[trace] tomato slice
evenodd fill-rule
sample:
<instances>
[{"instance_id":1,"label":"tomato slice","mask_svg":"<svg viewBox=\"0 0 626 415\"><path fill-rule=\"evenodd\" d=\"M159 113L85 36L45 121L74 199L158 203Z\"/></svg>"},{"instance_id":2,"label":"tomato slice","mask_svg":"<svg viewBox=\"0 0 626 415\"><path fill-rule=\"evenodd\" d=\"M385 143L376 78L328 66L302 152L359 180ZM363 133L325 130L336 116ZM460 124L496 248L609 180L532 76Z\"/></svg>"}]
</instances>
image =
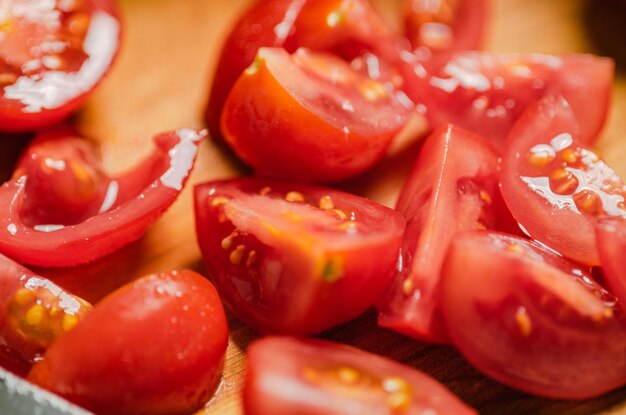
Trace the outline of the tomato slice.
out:
<instances>
[{"instance_id":1,"label":"tomato slice","mask_svg":"<svg viewBox=\"0 0 626 415\"><path fill-rule=\"evenodd\" d=\"M427 139L412 172L403 189L397 204L397 210L403 214L407 221L406 235L404 240L402 268L386 298L379 305L379 324L415 338L432 342L447 342L447 336L439 311L439 287L440 271L448 245L458 231L487 228L513 229L515 225L502 200L498 187L498 155L488 142L480 137L448 124L440 128Z\"/></svg>"},{"instance_id":2,"label":"tomato slice","mask_svg":"<svg viewBox=\"0 0 626 415\"><path fill-rule=\"evenodd\" d=\"M500 150L507 135L517 120L529 105L549 94L560 94L570 103L581 127L581 140L585 143L591 143L596 139L605 121L610 101L614 64L611 59L588 55L567 55L561 56L530 54L506 54L471 52L460 52L447 57L441 56L422 64L427 68L416 71L423 77L415 83L414 100L422 102L427 110L426 115L433 127L449 122L489 138Z\"/></svg>"},{"instance_id":3,"label":"tomato slice","mask_svg":"<svg viewBox=\"0 0 626 415\"><path fill-rule=\"evenodd\" d=\"M70 330L91 310L91 305L82 299L67 292L49 280L38 275L0 254L0 366L24 376L31 366L54 341L57 337Z\"/></svg>"},{"instance_id":4,"label":"tomato slice","mask_svg":"<svg viewBox=\"0 0 626 415\"><path fill-rule=\"evenodd\" d=\"M563 258L528 240L486 231L475 231L458 235L452 243L444 266L441 290L442 311L453 342L473 365L491 377L518 389L541 396L564 399L583 399L597 396L626 384L626 320L615 298L596 283L583 271Z\"/></svg>"},{"instance_id":5,"label":"tomato slice","mask_svg":"<svg viewBox=\"0 0 626 415\"><path fill-rule=\"evenodd\" d=\"M390 285L396 268L404 229L404 220L399 213L363 198L327 188L249 178L205 183L195 188L195 204L197 235L207 269L225 301L239 318L259 332L310 334L320 332L352 319L373 305Z\"/></svg>"},{"instance_id":6,"label":"tomato slice","mask_svg":"<svg viewBox=\"0 0 626 415\"><path fill-rule=\"evenodd\" d=\"M0 131L21 131L32 130L53 124L67 117L84 103L89 93L104 76L110 67L118 51L121 26L112 0L63 0L41 1L16 0L4 3L0 20Z\"/></svg>"},{"instance_id":7,"label":"tomato slice","mask_svg":"<svg viewBox=\"0 0 626 415\"><path fill-rule=\"evenodd\" d=\"M624 266L623 255L626 250L626 222L622 219L612 218L600 221L596 229L598 249L603 271L604 279L607 285L619 300L622 308L626 308L626 269Z\"/></svg>"},{"instance_id":8,"label":"tomato slice","mask_svg":"<svg viewBox=\"0 0 626 415\"><path fill-rule=\"evenodd\" d=\"M356 175L371 167L383 157L393 138L406 122L409 112L382 84L357 73L345 62L330 55L317 54L301 48L291 56L282 49L261 48L254 64L245 71L232 89L222 114L222 131L227 142L242 159L259 173L308 181L336 181Z\"/></svg>"},{"instance_id":9,"label":"tomato slice","mask_svg":"<svg viewBox=\"0 0 626 415\"><path fill-rule=\"evenodd\" d=\"M404 0L404 9L405 31L414 48L425 47L434 53L449 51L472 50L481 49L482 44L485 37L487 16L487 0L445 0L441 1L419 0Z\"/></svg>"},{"instance_id":10,"label":"tomato slice","mask_svg":"<svg viewBox=\"0 0 626 415\"><path fill-rule=\"evenodd\" d=\"M105 298L71 331L56 340L27 376L29 380L75 403L98 413L131 414L144 413L157 414L190 413L201 408L211 396L219 381L228 341L228 331L225 313L215 288L202 276L190 271L173 272L148 276L122 287Z\"/></svg>"},{"instance_id":11,"label":"tomato slice","mask_svg":"<svg viewBox=\"0 0 626 415\"><path fill-rule=\"evenodd\" d=\"M595 236L595 226L599 218L606 216L626 217L626 207L624 203L626 188L621 178L592 151L586 147L580 137L575 113L565 100L555 97L547 97L529 108L512 130L507 142L503 158L501 179L503 196L513 215L531 236L568 257L588 265L598 265L599 261Z\"/></svg>"},{"instance_id":12,"label":"tomato slice","mask_svg":"<svg viewBox=\"0 0 626 415\"><path fill-rule=\"evenodd\" d=\"M192 130L183 130L159 135L155 138L156 150L133 170L118 177L109 177L103 173L94 149L83 139L78 138L65 128L42 133L25 152L16 171L17 177L0 187L0 211L5 213L0 218L0 252L23 263L52 267L69 266L89 262L106 255L141 237L152 223L158 219L177 198L185 183L193 166L199 142L206 133Z\"/></svg>"},{"instance_id":13,"label":"tomato slice","mask_svg":"<svg viewBox=\"0 0 626 415\"><path fill-rule=\"evenodd\" d=\"M243 392L243 403L246 415L281 414L378 414L404 413L409 414L476 414L476 412L464 404L441 384L419 371L385 358L340 344L317 340L309 340L281 337L269 337L252 344L248 350L248 365Z\"/></svg>"}]
</instances>

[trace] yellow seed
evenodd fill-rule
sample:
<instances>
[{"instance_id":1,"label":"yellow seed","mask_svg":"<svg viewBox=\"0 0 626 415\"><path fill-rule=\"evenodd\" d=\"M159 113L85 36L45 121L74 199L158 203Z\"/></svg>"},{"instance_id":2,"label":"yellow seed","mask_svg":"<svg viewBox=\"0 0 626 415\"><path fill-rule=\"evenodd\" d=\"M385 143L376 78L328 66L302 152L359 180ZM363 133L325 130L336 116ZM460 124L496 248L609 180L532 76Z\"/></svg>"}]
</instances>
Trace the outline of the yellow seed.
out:
<instances>
[{"instance_id":1,"label":"yellow seed","mask_svg":"<svg viewBox=\"0 0 626 415\"><path fill-rule=\"evenodd\" d=\"M238 245L231 253L229 258L231 263L234 265L240 265L243 258L243 256L245 252L245 245Z\"/></svg>"},{"instance_id":2,"label":"yellow seed","mask_svg":"<svg viewBox=\"0 0 626 415\"><path fill-rule=\"evenodd\" d=\"M561 180L570 177L571 175L567 170L563 169L556 169L550 176L550 178L553 180Z\"/></svg>"},{"instance_id":3,"label":"yellow seed","mask_svg":"<svg viewBox=\"0 0 626 415\"><path fill-rule=\"evenodd\" d=\"M327 210L335 209L334 208L334 204L330 196L328 195L324 195L320 200L319 205L320 209Z\"/></svg>"},{"instance_id":4,"label":"yellow seed","mask_svg":"<svg viewBox=\"0 0 626 415\"><path fill-rule=\"evenodd\" d=\"M387 96L387 91L383 84L379 82L373 80L369 80L360 84L359 88L362 95L369 101L375 101Z\"/></svg>"},{"instance_id":5,"label":"yellow seed","mask_svg":"<svg viewBox=\"0 0 626 415\"><path fill-rule=\"evenodd\" d=\"M21 288L15 293L14 298L15 303L19 305L24 305L30 302L34 299L35 295L35 293L30 290L26 288Z\"/></svg>"},{"instance_id":6,"label":"yellow seed","mask_svg":"<svg viewBox=\"0 0 626 415\"><path fill-rule=\"evenodd\" d=\"M507 248L508 250L519 254L523 254L525 252L523 248L519 245L514 243L507 246Z\"/></svg>"},{"instance_id":7,"label":"yellow seed","mask_svg":"<svg viewBox=\"0 0 626 415\"><path fill-rule=\"evenodd\" d=\"M382 385L383 389L389 393L406 392L410 391L410 387L408 383L402 378L395 376L391 376L393 377L388 377L383 380Z\"/></svg>"},{"instance_id":8,"label":"yellow seed","mask_svg":"<svg viewBox=\"0 0 626 415\"><path fill-rule=\"evenodd\" d=\"M229 199L226 197L222 196L218 196L210 200L211 206L216 207L221 206L229 202Z\"/></svg>"},{"instance_id":9,"label":"yellow seed","mask_svg":"<svg viewBox=\"0 0 626 415\"><path fill-rule=\"evenodd\" d=\"M600 213L601 207L601 202L598 197L594 192L584 191L579 193L574 196L575 203L582 212L591 215L596 215Z\"/></svg>"},{"instance_id":10,"label":"yellow seed","mask_svg":"<svg viewBox=\"0 0 626 415\"><path fill-rule=\"evenodd\" d=\"M259 192L260 195L264 196L268 195L272 191L271 187L267 186L265 187L263 187Z\"/></svg>"},{"instance_id":11,"label":"yellow seed","mask_svg":"<svg viewBox=\"0 0 626 415\"><path fill-rule=\"evenodd\" d=\"M531 320L526 311L525 307L519 307L517 311L515 316L516 322L521 334L525 337L529 337L532 332L532 324Z\"/></svg>"},{"instance_id":12,"label":"yellow seed","mask_svg":"<svg viewBox=\"0 0 626 415\"><path fill-rule=\"evenodd\" d=\"M25 316L25 321L27 325L34 326L38 325L42 321L44 310L42 306L38 304L35 304L28 310Z\"/></svg>"},{"instance_id":13,"label":"yellow seed","mask_svg":"<svg viewBox=\"0 0 626 415\"><path fill-rule=\"evenodd\" d=\"M299 192L295 191L290 191L285 197L285 199L289 202L304 202L305 200L303 195Z\"/></svg>"},{"instance_id":14,"label":"yellow seed","mask_svg":"<svg viewBox=\"0 0 626 415\"><path fill-rule=\"evenodd\" d=\"M338 228L343 231L355 231L357 227L357 224L354 222L349 221L351 222L344 222L338 225Z\"/></svg>"},{"instance_id":15,"label":"yellow seed","mask_svg":"<svg viewBox=\"0 0 626 415\"><path fill-rule=\"evenodd\" d=\"M414 286L413 283L412 279L409 278L405 280L402 285L403 291L405 295L410 295L413 291Z\"/></svg>"},{"instance_id":16,"label":"yellow seed","mask_svg":"<svg viewBox=\"0 0 626 415\"><path fill-rule=\"evenodd\" d=\"M483 190L482 189L479 193L479 195L482 201L486 203L487 205L491 205L493 202L492 198L491 197L487 191Z\"/></svg>"},{"instance_id":17,"label":"yellow seed","mask_svg":"<svg viewBox=\"0 0 626 415\"><path fill-rule=\"evenodd\" d=\"M578 152L570 148L568 148L563 151L561 156L564 161L572 164L578 161L578 156L579 158Z\"/></svg>"},{"instance_id":18,"label":"yellow seed","mask_svg":"<svg viewBox=\"0 0 626 415\"><path fill-rule=\"evenodd\" d=\"M77 36L81 36L85 34L89 28L90 22L90 17L85 13L78 12L73 14L68 18L67 25L68 31L72 34Z\"/></svg>"},{"instance_id":19,"label":"yellow seed","mask_svg":"<svg viewBox=\"0 0 626 415\"><path fill-rule=\"evenodd\" d=\"M16 82L18 77L15 74L6 72L8 73L0 73L0 86L5 86L10 85Z\"/></svg>"},{"instance_id":20,"label":"yellow seed","mask_svg":"<svg viewBox=\"0 0 626 415\"><path fill-rule=\"evenodd\" d=\"M410 393L401 392L395 393L390 395L387 399L387 404L393 411L397 411L405 409L409 407L411 400Z\"/></svg>"},{"instance_id":21,"label":"yellow seed","mask_svg":"<svg viewBox=\"0 0 626 415\"><path fill-rule=\"evenodd\" d=\"M68 314L64 314L62 322L62 326L63 330L67 332L68 331L72 329L78 322L78 318L74 315Z\"/></svg>"},{"instance_id":22,"label":"yellow seed","mask_svg":"<svg viewBox=\"0 0 626 415\"><path fill-rule=\"evenodd\" d=\"M333 211L339 218L339 219L343 220L347 219L347 217L346 213L339 209L333 209Z\"/></svg>"},{"instance_id":23,"label":"yellow seed","mask_svg":"<svg viewBox=\"0 0 626 415\"><path fill-rule=\"evenodd\" d=\"M232 246L233 239L238 236L238 233L235 231L233 231L230 235L226 237L221 241L221 245L222 249L227 250Z\"/></svg>"},{"instance_id":24,"label":"yellow seed","mask_svg":"<svg viewBox=\"0 0 626 415\"><path fill-rule=\"evenodd\" d=\"M246 266L249 268L253 265L256 260L257 254L255 250L251 250L248 254L247 260L246 262Z\"/></svg>"},{"instance_id":25,"label":"yellow seed","mask_svg":"<svg viewBox=\"0 0 626 415\"><path fill-rule=\"evenodd\" d=\"M354 384L360 379L361 375L358 371L352 368L348 367L340 367L337 371L337 379L341 382L345 384Z\"/></svg>"},{"instance_id":26,"label":"yellow seed","mask_svg":"<svg viewBox=\"0 0 626 415\"><path fill-rule=\"evenodd\" d=\"M604 318L609 319L613 317L614 315L614 314L613 310L609 308L605 308L602 314Z\"/></svg>"},{"instance_id":27,"label":"yellow seed","mask_svg":"<svg viewBox=\"0 0 626 415\"><path fill-rule=\"evenodd\" d=\"M48 313L51 318L53 318L57 316L59 314L60 310L55 304L54 306L52 306Z\"/></svg>"}]
</instances>

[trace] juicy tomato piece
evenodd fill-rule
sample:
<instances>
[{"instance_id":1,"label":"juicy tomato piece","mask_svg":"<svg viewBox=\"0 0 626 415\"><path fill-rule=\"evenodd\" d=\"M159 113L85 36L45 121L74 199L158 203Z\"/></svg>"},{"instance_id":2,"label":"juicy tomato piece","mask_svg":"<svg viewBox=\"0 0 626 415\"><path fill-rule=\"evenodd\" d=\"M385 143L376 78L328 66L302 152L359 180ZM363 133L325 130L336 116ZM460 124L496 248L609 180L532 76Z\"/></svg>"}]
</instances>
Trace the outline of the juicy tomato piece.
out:
<instances>
[{"instance_id":1,"label":"juicy tomato piece","mask_svg":"<svg viewBox=\"0 0 626 415\"><path fill-rule=\"evenodd\" d=\"M563 399L583 399L597 396L626 384L626 320L615 298L595 282L583 271L565 259L529 240L486 231L475 231L461 234L454 239L444 265L441 292L442 311L453 342L472 364L489 376L515 388L541 396Z\"/></svg>"},{"instance_id":2,"label":"juicy tomato piece","mask_svg":"<svg viewBox=\"0 0 626 415\"><path fill-rule=\"evenodd\" d=\"M626 251L626 222L622 219L612 218L603 220L598 225L596 230L598 249L603 271L604 281L619 300L622 307L626 312L626 269L624 266L623 256Z\"/></svg>"},{"instance_id":3,"label":"juicy tomato piece","mask_svg":"<svg viewBox=\"0 0 626 415\"><path fill-rule=\"evenodd\" d=\"M408 117L408 112L381 83L357 73L346 63L331 55L317 54L301 48L291 56L283 49L261 48L254 64L245 71L232 89L222 114L222 131L227 142L242 160L263 174L307 181L336 181L356 175L370 168L384 156L393 138L404 125Z\"/></svg>"},{"instance_id":4,"label":"juicy tomato piece","mask_svg":"<svg viewBox=\"0 0 626 415\"><path fill-rule=\"evenodd\" d=\"M468 415L477 413L464 404L442 385L422 372L382 357L343 345L324 341L277 337L269 337L252 344L248 350L248 365L243 392L243 402L245 415L286 414L320 415L361 414L414 414Z\"/></svg>"},{"instance_id":5,"label":"juicy tomato piece","mask_svg":"<svg viewBox=\"0 0 626 415\"><path fill-rule=\"evenodd\" d=\"M0 366L24 376L30 367L53 342L56 338L73 328L91 309L91 305L82 299L67 292L49 280L38 275L0 254Z\"/></svg>"},{"instance_id":6,"label":"juicy tomato piece","mask_svg":"<svg viewBox=\"0 0 626 415\"><path fill-rule=\"evenodd\" d=\"M367 0L258 0L234 27L223 48L214 78L206 115L212 137L222 137L220 122L223 107L231 90L239 77L254 61L259 49L263 47L283 47L291 54L303 46L315 51L333 53L348 61L356 59L355 66L390 87L403 88L403 74L411 69L400 57L401 51L410 49L405 39L394 34L386 25ZM408 99L404 99L405 105L412 106Z\"/></svg>"},{"instance_id":7,"label":"juicy tomato piece","mask_svg":"<svg viewBox=\"0 0 626 415\"><path fill-rule=\"evenodd\" d=\"M399 213L364 198L327 188L248 178L202 184L195 189L195 204L197 235L207 269L225 301L239 318L259 332L310 334L320 332L352 319L371 307L388 288L396 270L405 222Z\"/></svg>"},{"instance_id":8,"label":"juicy tomato piece","mask_svg":"<svg viewBox=\"0 0 626 415\"><path fill-rule=\"evenodd\" d=\"M513 229L515 225L502 200L498 186L498 155L488 142L480 137L448 124L440 128L427 139L411 174L402 191L396 209L406 217L407 225L402 252L402 267L385 299L379 305L379 324L415 338L432 342L447 342L446 331L441 319L439 307L439 289L440 271L448 245L458 231L486 228Z\"/></svg>"},{"instance_id":9,"label":"juicy tomato piece","mask_svg":"<svg viewBox=\"0 0 626 415\"><path fill-rule=\"evenodd\" d=\"M203 277L191 271L172 272L148 276L122 287L105 298L71 331L60 337L48 348L41 361L36 364L28 375L28 380L96 413L122 414L150 413L155 414L190 413L202 407L211 396L219 381L228 342L228 331L225 313L215 288Z\"/></svg>"},{"instance_id":10,"label":"juicy tomato piece","mask_svg":"<svg viewBox=\"0 0 626 415\"><path fill-rule=\"evenodd\" d=\"M0 131L19 131L32 130L53 124L67 117L84 103L89 93L104 76L110 67L118 50L121 26L112 0L16 0L3 3L0 19Z\"/></svg>"},{"instance_id":11,"label":"juicy tomato piece","mask_svg":"<svg viewBox=\"0 0 626 415\"><path fill-rule=\"evenodd\" d=\"M16 170L16 176L0 188L0 233L0 252L23 263L53 267L70 266L92 261L108 254L140 238L151 224L157 220L177 198L192 169L199 142L206 133L192 130L181 130L155 136L156 150L131 171L116 177L109 177L103 171L96 152L88 142L66 128L41 133L25 151Z\"/></svg>"},{"instance_id":12,"label":"juicy tomato piece","mask_svg":"<svg viewBox=\"0 0 626 415\"><path fill-rule=\"evenodd\" d=\"M589 265L598 265L599 261L595 236L595 227L600 217L626 217L626 188L621 178L592 151L586 147L580 136L574 111L563 98L547 97L529 108L512 130L507 142L503 157L501 179L503 196L513 215L529 235L570 258Z\"/></svg>"},{"instance_id":13,"label":"juicy tomato piece","mask_svg":"<svg viewBox=\"0 0 626 415\"><path fill-rule=\"evenodd\" d=\"M611 59L588 55L567 55L561 56L530 54L506 54L471 52L460 52L447 57L439 57L422 64L427 68L416 71L422 78L414 84L416 88L414 99L423 103L426 108L426 116L433 127L450 122L489 139L501 149L507 134L529 105L549 94L559 94L569 101L581 127L581 140L585 143L593 143L604 124L610 101L614 64Z\"/></svg>"},{"instance_id":14,"label":"juicy tomato piece","mask_svg":"<svg viewBox=\"0 0 626 415\"><path fill-rule=\"evenodd\" d=\"M487 15L487 0L445 0L441 1L417 0L404 0L404 9L405 31L414 48L425 47L434 53L446 51L471 50L476 50L481 48L485 36Z\"/></svg>"}]
</instances>

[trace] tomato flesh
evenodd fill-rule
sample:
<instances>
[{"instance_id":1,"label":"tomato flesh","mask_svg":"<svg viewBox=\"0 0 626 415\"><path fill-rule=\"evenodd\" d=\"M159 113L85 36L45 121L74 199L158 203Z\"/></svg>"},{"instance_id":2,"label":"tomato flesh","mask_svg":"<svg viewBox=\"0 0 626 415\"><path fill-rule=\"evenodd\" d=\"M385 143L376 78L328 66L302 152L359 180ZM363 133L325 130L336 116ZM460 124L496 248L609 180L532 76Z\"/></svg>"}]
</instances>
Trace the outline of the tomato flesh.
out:
<instances>
[{"instance_id":1,"label":"tomato flesh","mask_svg":"<svg viewBox=\"0 0 626 415\"><path fill-rule=\"evenodd\" d=\"M626 222L622 219L613 218L600 221L596 229L598 249L605 281L608 286L618 299L622 308L626 307L626 274L623 259L623 255L626 250Z\"/></svg>"},{"instance_id":2,"label":"tomato flesh","mask_svg":"<svg viewBox=\"0 0 626 415\"><path fill-rule=\"evenodd\" d=\"M284 50L261 48L254 64L244 72L233 88L225 105L222 120L222 131L227 142L241 158L258 172L263 174L307 181L336 181L353 176L366 170L382 158L396 133L405 125L409 111L393 97L382 84L357 73L346 63L337 58L300 49L291 56Z\"/></svg>"},{"instance_id":3,"label":"tomato flesh","mask_svg":"<svg viewBox=\"0 0 626 415\"><path fill-rule=\"evenodd\" d=\"M115 291L98 304L74 329L56 340L28 375L28 380L97 413L126 414L146 413L157 414L188 413L200 409L210 397L219 381L228 341L228 332L225 314L216 290L205 278L191 271L171 272L142 278Z\"/></svg>"},{"instance_id":4,"label":"tomato flesh","mask_svg":"<svg viewBox=\"0 0 626 415\"><path fill-rule=\"evenodd\" d=\"M513 215L531 236L568 257L588 265L598 265L599 261L595 237L595 226L599 218L607 216L626 217L626 207L624 203L626 188L622 179L591 150L586 147L580 136L574 111L564 99L555 97L547 97L533 106L521 117L508 138L503 158L501 179L503 196Z\"/></svg>"},{"instance_id":5,"label":"tomato flesh","mask_svg":"<svg viewBox=\"0 0 626 415\"><path fill-rule=\"evenodd\" d=\"M464 404L443 386L425 374L382 357L346 346L324 341L277 337L269 337L252 344L248 351L248 365L243 392L243 402L246 415L273 414L277 415L298 413L307 415L372 414L405 413L425 414L429 413L462 415L477 413Z\"/></svg>"},{"instance_id":6,"label":"tomato flesh","mask_svg":"<svg viewBox=\"0 0 626 415\"><path fill-rule=\"evenodd\" d=\"M113 2L109 0L33 1L17 0L7 3L0 21L0 131L26 131L50 125L64 119L82 105L90 92L107 72L113 61L118 49L121 28Z\"/></svg>"},{"instance_id":7,"label":"tomato flesh","mask_svg":"<svg viewBox=\"0 0 626 415\"><path fill-rule=\"evenodd\" d=\"M326 188L248 178L206 183L195 188L195 204L197 235L207 269L225 301L236 315L255 330L264 333L310 334L320 332L352 319L374 304L391 283L398 259L404 226L404 222L400 214L366 199Z\"/></svg>"}]
</instances>

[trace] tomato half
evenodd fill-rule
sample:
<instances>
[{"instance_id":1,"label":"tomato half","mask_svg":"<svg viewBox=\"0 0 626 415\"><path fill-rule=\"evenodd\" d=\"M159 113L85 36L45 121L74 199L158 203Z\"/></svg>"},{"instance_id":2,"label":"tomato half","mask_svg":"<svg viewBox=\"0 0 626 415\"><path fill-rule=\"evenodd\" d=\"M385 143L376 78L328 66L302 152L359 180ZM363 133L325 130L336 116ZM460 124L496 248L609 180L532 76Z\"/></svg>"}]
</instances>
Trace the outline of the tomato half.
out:
<instances>
[{"instance_id":1,"label":"tomato half","mask_svg":"<svg viewBox=\"0 0 626 415\"><path fill-rule=\"evenodd\" d=\"M310 334L320 332L352 319L373 305L389 286L396 269L405 222L399 213L361 197L326 188L249 178L204 183L195 189L195 204L197 235L207 269L224 300L238 317L257 331L297 334Z\"/></svg>"},{"instance_id":2,"label":"tomato half","mask_svg":"<svg viewBox=\"0 0 626 415\"><path fill-rule=\"evenodd\" d=\"M480 137L448 124L440 128L427 139L412 172L403 189L397 204L397 210L408 220L403 248L402 266L388 295L379 306L379 324L415 338L432 342L446 342L447 336L439 311L439 287L440 271L448 245L458 231L489 228L511 229L515 226L502 200L498 186L498 155L488 142Z\"/></svg>"},{"instance_id":3,"label":"tomato half","mask_svg":"<svg viewBox=\"0 0 626 415\"><path fill-rule=\"evenodd\" d=\"M19 131L32 130L53 124L67 117L84 103L89 93L104 76L109 69L118 50L121 26L112 0L65 0L37 1L17 0L4 3L0 25L0 131Z\"/></svg>"},{"instance_id":4,"label":"tomato half","mask_svg":"<svg viewBox=\"0 0 626 415\"><path fill-rule=\"evenodd\" d=\"M20 161L14 179L4 184L0 189L0 252L24 263L50 267L68 266L89 262L106 255L141 237L152 223L158 219L177 198L192 169L199 142L207 133L190 130L181 130L155 136L156 150L132 170L118 177L109 177L102 170L97 154L88 142L66 128L60 128L41 133L26 150Z\"/></svg>"},{"instance_id":5,"label":"tomato half","mask_svg":"<svg viewBox=\"0 0 626 415\"><path fill-rule=\"evenodd\" d=\"M57 337L70 330L91 310L91 304L67 292L49 280L38 275L0 254L0 366L24 376L33 364Z\"/></svg>"},{"instance_id":6,"label":"tomato half","mask_svg":"<svg viewBox=\"0 0 626 415\"><path fill-rule=\"evenodd\" d=\"M422 64L427 68L417 72L422 76L415 84L414 99L423 103L427 110L426 115L433 127L449 122L487 138L500 148L513 125L529 105L549 94L560 94L570 103L581 127L581 140L585 143L593 143L604 124L610 101L614 64L611 59L588 55L567 55L561 56L530 54L504 54L473 52L460 52L447 57L441 56Z\"/></svg>"},{"instance_id":7,"label":"tomato half","mask_svg":"<svg viewBox=\"0 0 626 415\"><path fill-rule=\"evenodd\" d=\"M105 298L73 330L58 338L50 347L28 375L29 380L82 406L98 413L117 414L151 413L155 414L190 413L206 403L219 381L228 340L228 332L225 313L215 288L203 277L191 271L173 272L148 276L122 287Z\"/></svg>"},{"instance_id":8,"label":"tomato half","mask_svg":"<svg viewBox=\"0 0 626 415\"><path fill-rule=\"evenodd\" d=\"M453 241L444 265L441 292L442 311L453 342L473 365L491 377L518 389L541 396L565 399L583 399L597 396L626 384L626 320L615 298L596 283L583 271L563 258L528 240L486 231L474 231L459 235Z\"/></svg>"},{"instance_id":9,"label":"tomato half","mask_svg":"<svg viewBox=\"0 0 626 415\"><path fill-rule=\"evenodd\" d=\"M592 151L585 146L580 137L575 112L564 99L555 97L547 97L529 108L512 130L507 140L503 158L501 179L503 196L513 215L529 235L570 258L589 265L598 265L599 261L595 236L595 227L599 218L606 216L626 217L626 186L613 170Z\"/></svg>"},{"instance_id":10,"label":"tomato half","mask_svg":"<svg viewBox=\"0 0 626 415\"><path fill-rule=\"evenodd\" d=\"M382 159L393 138L406 122L409 112L382 84L356 72L345 62L331 55L317 54L301 48L291 56L283 49L261 48L254 64L244 72L231 91L222 114L222 131L227 142L242 160L263 174L307 181L327 182L341 180L363 172Z\"/></svg>"},{"instance_id":11,"label":"tomato half","mask_svg":"<svg viewBox=\"0 0 626 415\"><path fill-rule=\"evenodd\" d=\"M270 337L251 344L248 353L248 365L243 392L243 402L246 415L285 414L319 415L360 414L447 414L453 415L477 414L465 405L441 384L419 371L382 357L343 345L324 341L277 337Z\"/></svg>"},{"instance_id":12,"label":"tomato half","mask_svg":"<svg viewBox=\"0 0 626 415\"><path fill-rule=\"evenodd\" d=\"M626 307L626 268L624 264L623 256L626 251L626 222L622 219L613 218L600 221L596 229L598 248L601 263L605 282L619 300L622 307Z\"/></svg>"}]
</instances>

